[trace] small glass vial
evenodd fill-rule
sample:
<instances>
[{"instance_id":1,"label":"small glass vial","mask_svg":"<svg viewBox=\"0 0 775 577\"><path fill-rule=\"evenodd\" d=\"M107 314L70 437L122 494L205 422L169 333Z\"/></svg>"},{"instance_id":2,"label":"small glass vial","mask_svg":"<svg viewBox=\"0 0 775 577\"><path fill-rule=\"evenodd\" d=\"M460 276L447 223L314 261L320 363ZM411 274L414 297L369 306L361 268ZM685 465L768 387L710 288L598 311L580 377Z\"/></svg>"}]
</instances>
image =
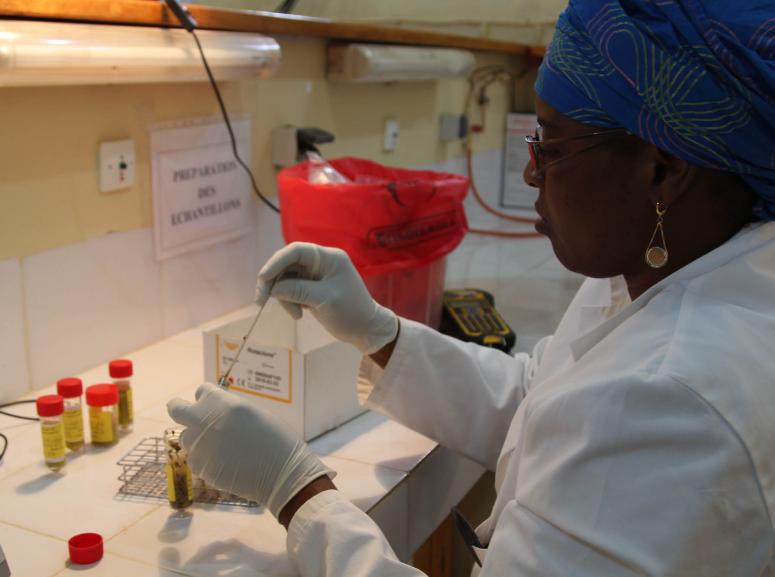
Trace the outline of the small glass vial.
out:
<instances>
[{"instance_id":1,"label":"small glass vial","mask_svg":"<svg viewBox=\"0 0 775 577\"><path fill-rule=\"evenodd\" d=\"M131 378L133 374L133 365L131 360L123 359L118 359L109 362L109 374L118 389L119 397L119 426L122 431L130 431L133 425L133 404L131 382Z\"/></svg>"},{"instance_id":2,"label":"small glass vial","mask_svg":"<svg viewBox=\"0 0 775 577\"><path fill-rule=\"evenodd\" d=\"M181 431L177 429L166 429L164 433L165 450L167 455L166 475L167 479L167 491L169 503L172 508L180 510L187 508L193 503L193 490L191 470L187 463L187 452L180 444Z\"/></svg>"},{"instance_id":3,"label":"small glass vial","mask_svg":"<svg viewBox=\"0 0 775 577\"><path fill-rule=\"evenodd\" d=\"M71 377L57 380L57 392L64 400L64 410L63 417L66 446L72 451L77 451L83 448L84 444L84 427L83 422L82 399L83 387L81 379Z\"/></svg>"},{"instance_id":4,"label":"small glass vial","mask_svg":"<svg viewBox=\"0 0 775 577\"><path fill-rule=\"evenodd\" d=\"M59 471L66 465L66 458L65 431L63 422L64 400L60 395L46 395L39 397L36 401L37 412L40 418L44 457L46 465L53 471Z\"/></svg>"},{"instance_id":5,"label":"small glass vial","mask_svg":"<svg viewBox=\"0 0 775 577\"><path fill-rule=\"evenodd\" d=\"M86 401L88 406L91 437L92 445L107 446L115 444L119 439L118 422L118 407L119 395L117 387L113 384L100 384L91 386L86 389Z\"/></svg>"}]
</instances>

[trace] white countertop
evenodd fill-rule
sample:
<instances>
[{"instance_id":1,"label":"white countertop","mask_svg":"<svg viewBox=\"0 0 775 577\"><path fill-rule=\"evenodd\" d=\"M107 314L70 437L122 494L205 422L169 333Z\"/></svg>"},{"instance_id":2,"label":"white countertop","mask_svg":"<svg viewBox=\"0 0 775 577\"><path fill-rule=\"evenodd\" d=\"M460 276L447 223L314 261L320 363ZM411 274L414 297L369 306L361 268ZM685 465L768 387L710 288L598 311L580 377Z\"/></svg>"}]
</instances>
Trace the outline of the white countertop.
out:
<instances>
[{"instance_id":1,"label":"white countertop","mask_svg":"<svg viewBox=\"0 0 775 577\"><path fill-rule=\"evenodd\" d=\"M0 541L14 577L48 577L87 569L89 575L122 576L280 576L296 574L285 553L285 531L264 508L244 509L195 504L184 513L174 512L165 501L129 497L119 494L121 468L115 463L144 437L159 436L171 422L166 413L165 402L174 395L190 399L203 377L202 330L245 316L252 308L244 308L127 355L134 363L133 387L135 414L134 429L111 448L97 449L87 445L84 451L69 459L63 474L50 473L43 463L39 423L21 421L0 415L0 430L9 438L9 447L0 466ZM312 448L338 475L334 481L342 492L379 524L401 559L407 560L483 473L480 467L438 446L431 440L370 411L309 443ZM80 532L99 532L105 540L104 560L92 566L69 566L66 539ZM78 375L86 386L108 381L107 363ZM6 409L23 414L34 414L34 407L24 406ZM36 393L51 394L54 386Z\"/></svg>"}]
</instances>

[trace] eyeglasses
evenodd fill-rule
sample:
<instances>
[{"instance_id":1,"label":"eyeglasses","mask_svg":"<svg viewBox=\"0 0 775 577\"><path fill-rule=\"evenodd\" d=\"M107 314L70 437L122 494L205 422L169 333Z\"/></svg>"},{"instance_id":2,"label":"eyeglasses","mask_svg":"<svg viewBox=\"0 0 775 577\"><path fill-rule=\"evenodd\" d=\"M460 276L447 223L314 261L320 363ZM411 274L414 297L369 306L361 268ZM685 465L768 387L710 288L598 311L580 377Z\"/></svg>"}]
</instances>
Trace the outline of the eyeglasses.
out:
<instances>
[{"instance_id":1,"label":"eyeglasses","mask_svg":"<svg viewBox=\"0 0 775 577\"><path fill-rule=\"evenodd\" d=\"M534 136L525 136L525 140L528 146L531 161L534 171L534 176L543 176L543 174L549 167L583 152L590 150L607 142L607 140L600 141L556 159L548 160L542 146L546 144L553 144L593 137L608 135L617 135L630 134L628 130L624 128L615 128L562 138L558 138L546 140L543 139L543 127L538 125Z\"/></svg>"}]
</instances>

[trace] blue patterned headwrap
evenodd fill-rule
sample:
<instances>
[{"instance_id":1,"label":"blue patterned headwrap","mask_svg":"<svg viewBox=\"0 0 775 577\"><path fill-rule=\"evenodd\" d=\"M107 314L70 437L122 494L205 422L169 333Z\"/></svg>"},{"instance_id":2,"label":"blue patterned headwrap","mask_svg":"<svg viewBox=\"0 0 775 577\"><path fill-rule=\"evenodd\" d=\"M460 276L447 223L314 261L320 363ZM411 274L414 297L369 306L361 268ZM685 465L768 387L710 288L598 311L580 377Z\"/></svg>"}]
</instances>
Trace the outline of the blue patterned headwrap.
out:
<instances>
[{"instance_id":1,"label":"blue patterned headwrap","mask_svg":"<svg viewBox=\"0 0 775 577\"><path fill-rule=\"evenodd\" d=\"M693 164L735 172L759 195L756 216L775 221L775 0L746 0L742 3L728 0L572 0L561 16L535 85L538 95L558 111L578 121L601 127L624 127L662 149Z\"/></svg>"}]
</instances>

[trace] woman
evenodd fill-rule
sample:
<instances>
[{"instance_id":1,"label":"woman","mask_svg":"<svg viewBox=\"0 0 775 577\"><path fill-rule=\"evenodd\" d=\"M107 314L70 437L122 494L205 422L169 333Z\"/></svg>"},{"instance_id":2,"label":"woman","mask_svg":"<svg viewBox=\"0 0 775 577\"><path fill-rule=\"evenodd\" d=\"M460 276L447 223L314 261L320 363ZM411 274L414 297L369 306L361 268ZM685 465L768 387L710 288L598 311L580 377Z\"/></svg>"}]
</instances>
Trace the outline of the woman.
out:
<instances>
[{"instance_id":1,"label":"woman","mask_svg":"<svg viewBox=\"0 0 775 577\"><path fill-rule=\"evenodd\" d=\"M356 346L367 356L362 375L375 385L366 404L495 470L497 498L490 518L478 528L484 576L775 575L775 364L770 353L775 332L775 224L775 162L775 2L751 1L743 8L728 8L723 1L575 0L562 15L536 85L539 131L528 139L533 161L525 169L525 181L539 189L537 229L547 235L559 260L568 268L588 276L552 337L540 340L532 354L513 357L443 336L417 323L398 318L372 300L344 252L299 243L280 250L260 272L257 291L260 302L275 295L295 318L307 307L333 335ZM212 386L204 384L194 405L172 400L170 415L189 428L184 435L194 470L215 484L265 503L289 529L288 548L302 575L418 576L417 570L398 563L375 524L336 491L326 468L280 424ZM306 280L280 278L288 268L302 269Z\"/></svg>"}]
</instances>

